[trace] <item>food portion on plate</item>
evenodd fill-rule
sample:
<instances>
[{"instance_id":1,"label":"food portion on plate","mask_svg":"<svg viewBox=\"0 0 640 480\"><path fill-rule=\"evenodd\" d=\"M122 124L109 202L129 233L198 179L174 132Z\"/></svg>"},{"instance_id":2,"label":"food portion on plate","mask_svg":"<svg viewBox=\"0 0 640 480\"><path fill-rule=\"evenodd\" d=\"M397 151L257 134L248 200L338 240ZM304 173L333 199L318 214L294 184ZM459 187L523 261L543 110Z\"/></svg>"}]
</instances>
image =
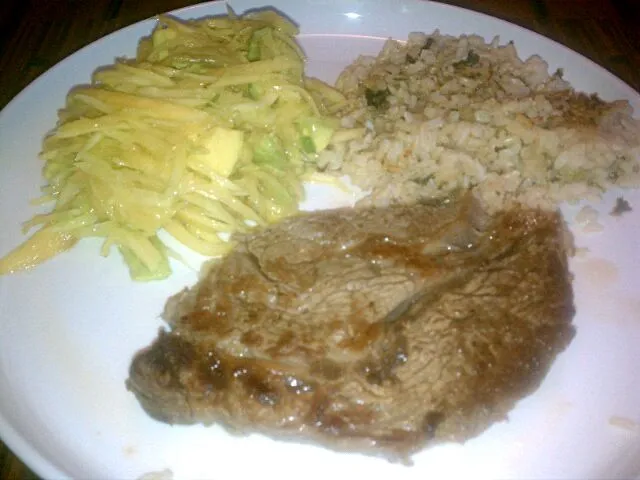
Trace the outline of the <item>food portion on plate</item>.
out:
<instances>
[{"instance_id":1,"label":"food portion on plate","mask_svg":"<svg viewBox=\"0 0 640 480\"><path fill-rule=\"evenodd\" d=\"M195 287L183 291L168 301L164 315L172 331L161 331L155 343L135 356L127 385L150 415L171 424L218 423L237 433L257 432L297 440L312 440L334 449L372 453L407 462L413 452L432 442L464 441L480 433L495 421L504 419L517 400L537 388L555 357L572 340L574 307L567 256L571 238L559 213L517 207L489 216L470 193L462 197L411 205L329 210L302 214L248 235L238 235L236 247L222 260L214 264Z\"/></svg>"},{"instance_id":2,"label":"food portion on plate","mask_svg":"<svg viewBox=\"0 0 640 480\"><path fill-rule=\"evenodd\" d=\"M596 96L574 91L560 70L550 75L547 63L537 54L523 61L519 58L513 43L500 44L497 36L490 44L478 35L448 36L436 31L430 34L412 33L406 42L388 40L377 57L363 56L344 70L337 82L337 88L347 97L350 107L340 115L343 126L362 129L361 137L333 146L320 154L319 166L329 172L349 175L352 182L371 193L363 202L367 204L384 205L390 202L404 203L446 194L461 188L473 188L489 210L496 211L515 204L554 209L562 202L598 198L609 187L640 187L640 120L634 118L628 101L605 102Z\"/></svg>"},{"instance_id":3,"label":"food portion on plate","mask_svg":"<svg viewBox=\"0 0 640 480\"><path fill-rule=\"evenodd\" d=\"M221 235L249 229L249 225L264 225L295 213L302 198L302 181L332 137L337 121L326 114L345 100L340 93L317 79L304 77L304 55L294 38L298 28L273 10L265 10L240 17L233 15L185 21L162 15L151 35L139 43L136 59L120 59L113 65L97 69L90 85L76 87L70 91L56 127L45 137L41 155L46 185L39 203L55 202L51 213L37 215L25 225L25 229L40 228L29 240L0 260L0 274L29 268L71 247L82 237L104 237L102 254L106 256L113 245L121 252L134 280L162 279L170 275L169 251L157 234L161 229L191 249L206 256L220 256L232 247Z\"/></svg>"}]
</instances>

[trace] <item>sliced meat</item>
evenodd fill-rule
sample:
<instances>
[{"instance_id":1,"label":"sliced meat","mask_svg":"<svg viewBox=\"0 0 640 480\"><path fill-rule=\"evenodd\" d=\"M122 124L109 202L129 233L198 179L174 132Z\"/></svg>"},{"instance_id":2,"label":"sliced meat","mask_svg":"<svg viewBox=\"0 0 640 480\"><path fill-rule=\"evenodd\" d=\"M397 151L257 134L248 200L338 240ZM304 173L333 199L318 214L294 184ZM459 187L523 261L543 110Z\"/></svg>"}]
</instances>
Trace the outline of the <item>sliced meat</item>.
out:
<instances>
[{"instance_id":1,"label":"sliced meat","mask_svg":"<svg viewBox=\"0 0 640 480\"><path fill-rule=\"evenodd\" d=\"M128 386L149 414L167 423L219 423L236 432L261 432L268 435L317 442L333 449L371 453L407 461L412 453L430 443L441 441L465 441L506 415L516 401L536 389L555 357L575 335L571 323L574 311L563 224L560 214L519 208L489 218L468 195L462 199L409 206L334 210L303 214L253 234L236 237L237 247L225 258L214 265L196 286L170 298L164 315L172 328L133 358Z\"/></svg>"}]
</instances>

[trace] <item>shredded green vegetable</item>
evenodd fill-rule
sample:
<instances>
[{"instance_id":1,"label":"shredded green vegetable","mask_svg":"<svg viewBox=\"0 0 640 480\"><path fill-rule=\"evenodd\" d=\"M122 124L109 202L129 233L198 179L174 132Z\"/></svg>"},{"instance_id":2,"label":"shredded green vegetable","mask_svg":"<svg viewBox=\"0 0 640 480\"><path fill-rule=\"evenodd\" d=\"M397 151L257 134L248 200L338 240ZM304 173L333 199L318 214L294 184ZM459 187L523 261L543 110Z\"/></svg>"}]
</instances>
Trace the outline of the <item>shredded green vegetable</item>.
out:
<instances>
[{"instance_id":1,"label":"shredded green vegetable","mask_svg":"<svg viewBox=\"0 0 640 480\"><path fill-rule=\"evenodd\" d=\"M337 126L328 114L345 102L341 94L324 83L304 76L304 54L294 39L297 27L274 11L266 10L239 17L232 12L228 16L186 21L162 15L151 35L141 40L135 59L123 59L95 73L90 86L72 89L55 129L45 138L41 156L45 163L43 173L48 183L37 203L56 202L50 214L38 215L25 224L25 229L40 228L28 241L0 260L0 274L28 268L72 246L79 237L94 236L105 238L102 253L108 255L111 245L119 248L134 280L158 280L170 274L168 251L156 235L161 228L192 249L208 256L224 255L232 246L219 235L248 229L248 222L268 224L296 212L303 195L302 178L313 168L317 153L325 149Z\"/></svg>"}]
</instances>

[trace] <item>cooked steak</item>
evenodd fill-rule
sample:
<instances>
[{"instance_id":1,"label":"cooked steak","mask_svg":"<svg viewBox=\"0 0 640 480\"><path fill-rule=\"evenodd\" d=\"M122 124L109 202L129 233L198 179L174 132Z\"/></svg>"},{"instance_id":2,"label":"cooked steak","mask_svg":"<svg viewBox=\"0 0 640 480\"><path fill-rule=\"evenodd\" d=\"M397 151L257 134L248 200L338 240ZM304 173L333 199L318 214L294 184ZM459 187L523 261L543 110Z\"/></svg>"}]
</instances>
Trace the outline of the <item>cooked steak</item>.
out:
<instances>
[{"instance_id":1,"label":"cooked steak","mask_svg":"<svg viewBox=\"0 0 640 480\"><path fill-rule=\"evenodd\" d=\"M564 349L575 333L571 323L574 312L564 225L559 214L521 208L488 217L468 195L464 199L409 206L332 210L300 215L250 235L236 237L237 247L225 258L212 266L195 288L185 290L169 300L164 314L172 330L161 331L154 343L134 356L127 385L150 415L167 423L220 423L233 431L312 440L334 449L373 453L407 461L412 452L435 441L464 441L505 416L517 400L536 389L557 353Z\"/></svg>"}]
</instances>

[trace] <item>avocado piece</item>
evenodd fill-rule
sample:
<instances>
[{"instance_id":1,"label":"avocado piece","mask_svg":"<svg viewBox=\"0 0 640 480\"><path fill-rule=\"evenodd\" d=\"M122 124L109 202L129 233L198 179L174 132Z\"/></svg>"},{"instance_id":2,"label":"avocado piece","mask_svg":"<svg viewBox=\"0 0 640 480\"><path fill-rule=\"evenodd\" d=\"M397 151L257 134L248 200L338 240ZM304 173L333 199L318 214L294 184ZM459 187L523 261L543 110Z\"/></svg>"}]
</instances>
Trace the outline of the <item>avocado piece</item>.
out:
<instances>
[{"instance_id":1,"label":"avocado piece","mask_svg":"<svg viewBox=\"0 0 640 480\"><path fill-rule=\"evenodd\" d=\"M207 165L214 171L222 176L227 177L231 174L239 158L244 139L244 135L242 131L221 127L215 127L212 131L211 136L204 142L202 146L207 152L193 154L193 158Z\"/></svg>"},{"instance_id":2,"label":"avocado piece","mask_svg":"<svg viewBox=\"0 0 640 480\"><path fill-rule=\"evenodd\" d=\"M315 117L307 117L297 122L301 135L300 142L304 151L308 153L316 153L325 149L329 143L333 135L335 129L331 122L326 119Z\"/></svg>"},{"instance_id":3,"label":"avocado piece","mask_svg":"<svg viewBox=\"0 0 640 480\"><path fill-rule=\"evenodd\" d=\"M265 134L255 146L253 154L253 162L259 165L269 164L273 167L281 170L285 168L288 163L286 153L281 141L275 134Z\"/></svg>"},{"instance_id":4,"label":"avocado piece","mask_svg":"<svg viewBox=\"0 0 640 480\"><path fill-rule=\"evenodd\" d=\"M248 93L249 97L253 100L258 100L264 95L265 91L265 89L261 86L255 83L250 83L247 88Z\"/></svg>"},{"instance_id":5,"label":"avocado piece","mask_svg":"<svg viewBox=\"0 0 640 480\"><path fill-rule=\"evenodd\" d=\"M249 41L247 55L247 59L251 62L256 61L261 59L262 55L262 51L261 44L265 36L269 35L271 33L271 29L268 27L264 27L253 32Z\"/></svg>"},{"instance_id":6,"label":"avocado piece","mask_svg":"<svg viewBox=\"0 0 640 480\"><path fill-rule=\"evenodd\" d=\"M167 254L166 246L155 236L149 239L153 246L158 249L162 253L160 262L155 270L150 270L132 250L124 246L117 247L121 253L123 258L129 269L131 279L135 281L147 281L160 280L166 278L172 273Z\"/></svg>"}]
</instances>

